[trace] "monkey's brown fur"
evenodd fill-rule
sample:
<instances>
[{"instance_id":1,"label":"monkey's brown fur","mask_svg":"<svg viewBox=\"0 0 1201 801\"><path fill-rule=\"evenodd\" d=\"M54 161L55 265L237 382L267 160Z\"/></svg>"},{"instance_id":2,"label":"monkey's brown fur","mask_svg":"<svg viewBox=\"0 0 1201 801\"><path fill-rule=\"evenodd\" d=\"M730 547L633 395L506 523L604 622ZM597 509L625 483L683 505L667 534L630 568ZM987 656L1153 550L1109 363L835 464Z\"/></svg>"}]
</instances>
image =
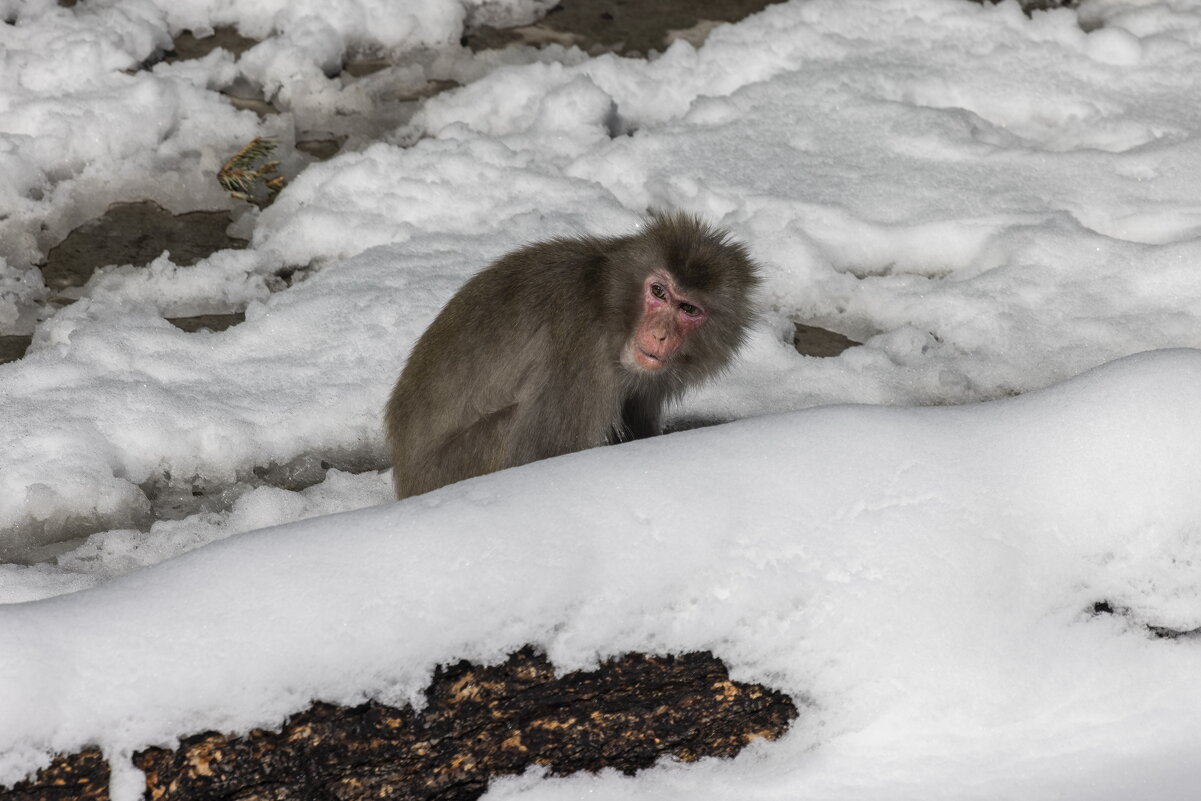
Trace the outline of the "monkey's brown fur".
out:
<instances>
[{"instance_id":1,"label":"monkey's brown fur","mask_svg":"<svg viewBox=\"0 0 1201 801\"><path fill-rule=\"evenodd\" d=\"M416 344L386 406L386 428L393 455L395 489L399 498L420 494L463 479L606 443L658 434L663 405L687 387L725 367L744 340L752 315L752 293L760 278L743 245L689 215L655 213L641 232L629 236L561 238L530 245L507 255L473 277L452 298ZM703 324L690 332L662 369L651 372L628 366L622 359L644 314L643 287L648 275L663 270L708 312Z\"/></svg>"}]
</instances>

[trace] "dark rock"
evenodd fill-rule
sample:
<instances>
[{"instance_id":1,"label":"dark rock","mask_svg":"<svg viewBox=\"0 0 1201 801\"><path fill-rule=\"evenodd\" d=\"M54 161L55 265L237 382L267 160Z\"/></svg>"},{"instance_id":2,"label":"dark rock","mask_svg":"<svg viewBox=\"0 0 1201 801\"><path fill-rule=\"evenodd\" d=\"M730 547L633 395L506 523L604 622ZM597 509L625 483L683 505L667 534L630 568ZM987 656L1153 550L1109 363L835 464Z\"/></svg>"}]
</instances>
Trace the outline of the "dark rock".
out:
<instances>
[{"instance_id":1,"label":"dark rock","mask_svg":"<svg viewBox=\"0 0 1201 801\"><path fill-rule=\"evenodd\" d=\"M166 321L187 333L194 333L202 330L217 331L225 330L233 326L244 322L245 318L244 312L235 312L226 314L212 314L178 318L170 318Z\"/></svg>"},{"instance_id":2,"label":"dark rock","mask_svg":"<svg viewBox=\"0 0 1201 801\"><path fill-rule=\"evenodd\" d=\"M42 271L46 285L52 290L84 285L98 267L116 264L147 264L167 250L175 264L184 266L193 264L219 250L246 247L247 241L226 235L226 230L232 222L229 211L197 211L175 215L153 202L113 203L103 216L79 226L50 251Z\"/></svg>"},{"instance_id":3,"label":"dark rock","mask_svg":"<svg viewBox=\"0 0 1201 801\"><path fill-rule=\"evenodd\" d=\"M1042 11L1059 8L1076 8L1079 4L1079 0L1018 0L1019 3L1024 13L1029 16L1035 11ZM979 4L986 2L993 5L997 4L1002 0L970 0Z\"/></svg>"},{"instance_id":4,"label":"dark rock","mask_svg":"<svg viewBox=\"0 0 1201 801\"><path fill-rule=\"evenodd\" d=\"M0 335L0 364L16 361L23 358L31 342L32 337L28 335Z\"/></svg>"},{"instance_id":5,"label":"dark rock","mask_svg":"<svg viewBox=\"0 0 1201 801\"><path fill-rule=\"evenodd\" d=\"M512 29L496 29L485 26L467 34L462 43L476 51L520 43L538 44L555 41L565 44L576 44L587 52L614 51L630 55L664 50L669 43L669 32L691 29L702 23L736 21L759 11L778 0L660 0L650 3L632 3L625 0L564 0L536 24Z\"/></svg>"},{"instance_id":6,"label":"dark rock","mask_svg":"<svg viewBox=\"0 0 1201 801\"><path fill-rule=\"evenodd\" d=\"M818 357L833 357L850 348L861 344L842 335L819 327L795 322L793 342L795 348L802 355Z\"/></svg>"},{"instance_id":7,"label":"dark rock","mask_svg":"<svg viewBox=\"0 0 1201 801\"><path fill-rule=\"evenodd\" d=\"M235 27L215 27L213 34L199 39L190 31L185 31L175 38L171 50L163 60L169 63L177 61L203 58L219 47L224 49L237 56L259 43L257 40L242 36Z\"/></svg>"},{"instance_id":8,"label":"dark rock","mask_svg":"<svg viewBox=\"0 0 1201 801\"><path fill-rule=\"evenodd\" d=\"M337 154L344 143L344 139L334 138L328 139L313 139L298 141L295 146L297 150L322 161L327 160Z\"/></svg>"}]
</instances>

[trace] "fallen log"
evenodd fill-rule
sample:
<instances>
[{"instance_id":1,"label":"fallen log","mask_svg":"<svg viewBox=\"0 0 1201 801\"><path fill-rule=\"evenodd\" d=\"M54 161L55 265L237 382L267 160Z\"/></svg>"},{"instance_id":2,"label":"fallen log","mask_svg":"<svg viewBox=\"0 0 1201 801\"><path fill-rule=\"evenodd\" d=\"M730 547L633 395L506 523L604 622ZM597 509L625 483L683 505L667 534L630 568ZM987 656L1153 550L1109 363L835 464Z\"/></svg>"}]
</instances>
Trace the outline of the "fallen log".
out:
<instances>
[{"instance_id":1,"label":"fallen log","mask_svg":"<svg viewBox=\"0 0 1201 801\"><path fill-rule=\"evenodd\" d=\"M134 764L146 773L146 798L156 801L278 801L286 799L399 799L403 801L471 801L484 793L492 777L518 774L537 764L553 775L612 768L630 774L666 757L690 762L703 757L732 757L754 739L779 737L797 715L796 705L785 694L757 685L731 681L723 663L708 652L665 657L630 654L602 663L598 669L556 676L547 658L526 647L498 666L480 666L465 662L436 670L423 709L390 707L373 701L350 708L320 702L289 719L279 731L255 730L238 736L209 732L185 738L177 749L150 748L133 755ZM98 751L90 749L59 758L31 779L0 791L1 801L108 801L108 766Z\"/></svg>"}]
</instances>

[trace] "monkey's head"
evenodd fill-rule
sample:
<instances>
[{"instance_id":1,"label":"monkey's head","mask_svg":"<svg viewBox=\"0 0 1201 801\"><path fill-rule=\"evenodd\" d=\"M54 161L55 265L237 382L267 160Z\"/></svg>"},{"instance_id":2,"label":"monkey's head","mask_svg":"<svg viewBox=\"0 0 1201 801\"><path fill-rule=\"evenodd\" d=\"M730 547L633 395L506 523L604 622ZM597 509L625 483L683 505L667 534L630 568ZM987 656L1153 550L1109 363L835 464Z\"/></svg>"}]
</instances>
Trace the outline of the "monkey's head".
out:
<instances>
[{"instance_id":1,"label":"monkey's head","mask_svg":"<svg viewBox=\"0 0 1201 801\"><path fill-rule=\"evenodd\" d=\"M626 297L623 305L628 335L619 358L624 369L640 378L662 377L685 383L697 380L724 367L744 341L753 316L752 293L759 282L758 269L743 246L692 216L681 213L654 213L642 232L628 239L618 255Z\"/></svg>"}]
</instances>

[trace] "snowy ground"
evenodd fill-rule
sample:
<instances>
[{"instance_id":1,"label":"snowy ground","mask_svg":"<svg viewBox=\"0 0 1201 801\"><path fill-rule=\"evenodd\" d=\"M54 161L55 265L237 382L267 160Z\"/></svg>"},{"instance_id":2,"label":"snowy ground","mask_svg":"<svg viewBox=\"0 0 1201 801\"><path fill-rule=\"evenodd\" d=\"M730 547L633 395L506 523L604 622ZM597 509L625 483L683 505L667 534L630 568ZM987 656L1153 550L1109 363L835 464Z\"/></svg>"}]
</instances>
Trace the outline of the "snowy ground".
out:
<instances>
[{"instance_id":1,"label":"snowy ground","mask_svg":"<svg viewBox=\"0 0 1201 801\"><path fill-rule=\"evenodd\" d=\"M0 0L0 333L34 332L28 356L0 367L0 556L0 769L0 785L17 779L53 752L99 742L112 757L190 731L273 725L314 699L413 698L438 662L495 657L532 642L567 669L627 650L712 649L742 678L766 682L812 703L783 741L754 748L733 762L660 767L633 779L611 776L500 781L489 797L731 798L1192 798L1201 774L1201 642L1150 638L1146 626L1201 629L1201 353L1157 348L1201 348L1201 8L1194 2L1100 2L1025 18L1013 1L989 8L955 0L795 0L645 61L552 48L473 55L456 46L468 18L528 19L534 4L423 0L406 16L370 0L318 3L115 0L61 8L46 0ZM628 232L650 206L687 209L731 229L765 266L764 315L738 367L673 410L676 421L739 421L533 465L390 506L379 413L411 343L463 279L514 245L555 234ZM35 267L50 246L112 202L142 199L176 210L235 207L251 246L180 268L164 255L147 270L116 266L94 277L75 304L55 309ZM261 216L224 196L211 175L255 134L292 140L323 127L349 137L340 156L307 166ZM244 54L136 68L181 30L233 24L264 42ZM866 343L832 360L801 357L790 345L795 320L821 325ZM247 321L224 332L183 333L163 318L244 309ZM233 108L218 89L254 84L287 112L265 119ZM398 65L358 80L326 76L351 54L390 53ZM447 77L467 84L412 107L394 98ZM138 777L118 773L116 790L131 798ZM283 290L275 274L294 269L305 278ZM409 120L379 133L380 117ZM1100 600L1121 614L1091 616Z\"/></svg>"}]
</instances>

